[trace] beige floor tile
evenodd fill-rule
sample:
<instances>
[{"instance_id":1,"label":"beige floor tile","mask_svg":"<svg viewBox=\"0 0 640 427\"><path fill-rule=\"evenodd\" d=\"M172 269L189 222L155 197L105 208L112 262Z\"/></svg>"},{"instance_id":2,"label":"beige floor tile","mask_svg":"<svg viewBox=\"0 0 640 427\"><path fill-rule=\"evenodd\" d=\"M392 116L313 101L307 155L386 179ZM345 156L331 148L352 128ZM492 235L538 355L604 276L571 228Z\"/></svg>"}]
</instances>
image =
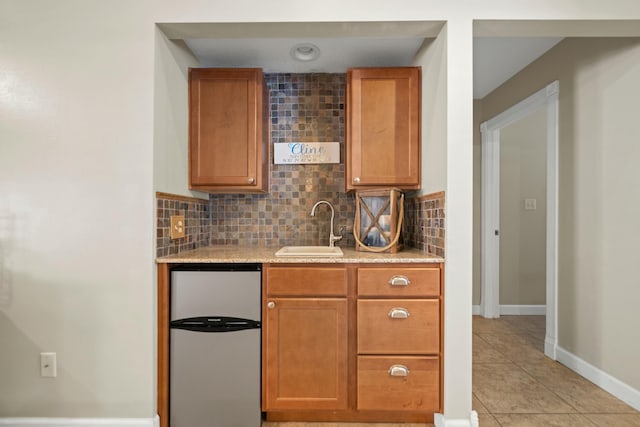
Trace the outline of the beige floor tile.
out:
<instances>
[{"instance_id":1,"label":"beige floor tile","mask_svg":"<svg viewBox=\"0 0 640 427\"><path fill-rule=\"evenodd\" d=\"M521 335L512 333L508 334L486 334L480 333L479 336L495 350L511 361L517 363L532 363L547 359L541 349L533 344L531 340Z\"/></svg>"},{"instance_id":2,"label":"beige floor tile","mask_svg":"<svg viewBox=\"0 0 640 427\"><path fill-rule=\"evenodd\" d=\"M472 409L476 411L479 414L486 414L490 412L487 409L476 396L474 393L472 396Z\"/></svg>"},{"instance_id":3,"label":"beige floor tile","mask_svg":"<svg viewBox=\"0 0 640 427\"><path fill-rule=\"evenodd\" d=\"M538 351L542 354L544 354L544 340L538 339L532 336L531 343L536 350Z\"/></svg>"},{"instance_id":4,"label":"beige floor tile","mask_svg":"<svg viewBox=\"0 0 640 427\"><path fill-rule=\"evenodd\" d=\"M575 413L574 409L520 368L514 364L476 364L473 368L473 392L491 414L532 413Z\"/></svg>"},{"instance_id":5,"label":"beige floor tile","mask_svg":"<svg viewBox=\"0 0 640 427\"><path fill-rule=\"evenodd\" d=\"M594 424L599 427L640 427L640 414L585 414L586 417Z\"/></svg>"},{"instance_id":6,"label":"beige floor tile","mask_svg":"<svg viewBox=\"0 0 640 427\"><path fill-rule=\"evenodd\" d=\"M488 343L477 334L473 334L472 350L473 354L472 356L472 360L474 364L479 363L510 363L510 360L494 349L493 346Z\"/></svg>"},{"instance_id":7,"label":"beige floor tile","mask_svg":"<svg viewBox=\"0 0 640 427\"><path fill-rule=\"evenodd\" d=\"M500 320L510 325L520 329L528 331L535 330L544 330L546 327L546 320L545 316L528 315L516 316L501 316Z\"/></svg>"},{"instance_id":8,"label":"beige floor tile","mask_svg":"<svg viewBox=\"0 0 640 427\"><path fill-rule=\"evenodd\" d=\"M500 425L492 415L488 414L478 414L479 421L479 425L482 427L500 427Z\"/></svg>"},{"instance_id":9,"label":"beige floor tile","mask_svg":"<svg viewBox=\"0 0 640 427\"><path fill-rule=\"evenodd\" d=\"M520 365L521 368L572 406L579 412L584 413L637 413L634 409L597 386L559 363L550 360L546 360L538 363Z\"/></svg>"},{"instance_id":10,"label":"beige floor tile","mask_svg":"<svg viewBox=\"0 0 640 427\"><path fill-rule=\"evenodd\" d=\"M537 329L527 330L527 334L532 335L535 339L539 340L544 341L546 334L546 329L542 328L544 329Z\"/></svg>"},{"instance_id":11,"label":"beige floor tile","mask_svg":"<svg viewBox=\"0 0 640 427\"><path fill-rule=\"evenodd\" d=\"M510 334L514 333L514 327L511 325L499 319L488 319L478 316L473 316L472 322L472 327L473 333L481 334L488 333L494 334L499 333L503 333Z\"/></svg>"},{"instance_id":12,"label":"beige floor tile","mask_svg":"<svg viewBox=\"0 0 640 427\"><path fill-rule=\"evenodd\" d=\"M496 414L495 418L501 427L583 427L594 426L591 422L583 416L579 414Z\"/></svg>"}]
</instances>

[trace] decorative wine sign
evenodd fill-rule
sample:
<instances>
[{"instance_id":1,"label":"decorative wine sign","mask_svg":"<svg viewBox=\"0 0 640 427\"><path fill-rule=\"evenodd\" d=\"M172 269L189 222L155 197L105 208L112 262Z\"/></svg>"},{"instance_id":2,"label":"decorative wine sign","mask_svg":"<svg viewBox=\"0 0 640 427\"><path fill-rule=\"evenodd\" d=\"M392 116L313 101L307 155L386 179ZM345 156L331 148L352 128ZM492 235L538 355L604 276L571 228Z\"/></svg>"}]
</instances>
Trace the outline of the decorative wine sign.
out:
<instances>
[{"instance_id":1,"label":"decorative wine sign","mask_svg":"<svg viewBox=\"0 0 640 427\"><path fill-rule=\"evenodd\" d=\"M274 164L311 164L334 163L340 163L340 149L339 142L325 142L321 143L303 142L292 142L290 143L274 143Z\"/></svg>"}]
</instances>

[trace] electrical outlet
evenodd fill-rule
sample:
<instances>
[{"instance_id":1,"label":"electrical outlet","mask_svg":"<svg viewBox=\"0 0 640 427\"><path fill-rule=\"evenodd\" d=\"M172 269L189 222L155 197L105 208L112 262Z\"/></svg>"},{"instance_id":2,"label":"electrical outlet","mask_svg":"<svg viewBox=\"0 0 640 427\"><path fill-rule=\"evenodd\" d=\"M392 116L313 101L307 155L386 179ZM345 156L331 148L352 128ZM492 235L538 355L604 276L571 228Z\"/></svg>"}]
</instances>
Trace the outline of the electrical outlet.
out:
<instances>
[{"instance_id":1,"label":"electrical outlet","mask_svg":"<svg viewBox=\"0 0 640 427\"><path fill-rule=\"evenodd\" d=\"M44 352L40 354L40 372L42 377L56 377L57 373L56 352Z\"/></svg>"},{"instance_id":2,"label":"electrical outlet","mask_svg":"<svg viewBox=\"0 0 640 427\"><path fill-rule=\"evenodd\" d=\"M170 239L176 239L185 237L185 219L183 215L170 216Z\"/></svg>"},{"instance_id":3,"label":"electrical outlet","mask_svg":"<svg viewBox=\"0 0 640 427\"><path fill-rule=\"evenodd\" d=\"M524 206L525 210L536 210L536 199L525 199L524 202Z\"/></svg>"}]
</instances>

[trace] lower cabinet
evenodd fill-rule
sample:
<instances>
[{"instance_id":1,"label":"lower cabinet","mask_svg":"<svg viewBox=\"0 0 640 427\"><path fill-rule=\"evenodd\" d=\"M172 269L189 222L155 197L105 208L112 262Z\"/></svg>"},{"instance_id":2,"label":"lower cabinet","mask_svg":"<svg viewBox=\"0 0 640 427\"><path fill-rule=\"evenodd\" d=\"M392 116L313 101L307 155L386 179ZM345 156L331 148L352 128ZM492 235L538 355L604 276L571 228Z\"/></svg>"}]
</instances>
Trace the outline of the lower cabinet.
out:
<instances>
[{"instance_id":1,"label":"lower cabinet","mask_svg":"<svg viewBox=\"0 0 640 427\"><path fill-rule=\"evenodd\" d=\"M268 267L264 269L263 284L264 288L263 325L263 410L343 410L348 407L347 394L347 365L348 321L346 269L342 267L293 267Z\"/></svg>"},{"instance_id":2,"label":"lower cabinet","mask_svg":"<svg viewBox=\"0 0 640 427\"><path fill-rule=\"evenodd\" d=\"M264 409L347 409L347 305L346 298L267 298L267 307L265 319L267 327L263 344L266 349L266 357L264 391Z\"/></svg>"},{"instance_id":3,"label":"lower cabinet","mask_svg":"<svg viewBox=\"0 0 640 427\"><path fill-rule=\"evenodd\" d=\"M262 407L269 421L330 421L433 422L433 413L442 411L442 264L370 265L366 264L270 264L263 269L263 294Z\"/></svg>"},{"instance_id":4,"label":"lower cabinet","mask_svg":"<svg viewBox=\"0 0 640 427\"><path fill-rule=\"evenodd\" d=\"M432 414L441 408L440 386L441 382L441 269L427 267L415 269L390 268L384 269L361 267L358 271L357 322L357 351L358 355L357 396L357 406L358 410L423 411Z\"/></svg>"}]
</instances>

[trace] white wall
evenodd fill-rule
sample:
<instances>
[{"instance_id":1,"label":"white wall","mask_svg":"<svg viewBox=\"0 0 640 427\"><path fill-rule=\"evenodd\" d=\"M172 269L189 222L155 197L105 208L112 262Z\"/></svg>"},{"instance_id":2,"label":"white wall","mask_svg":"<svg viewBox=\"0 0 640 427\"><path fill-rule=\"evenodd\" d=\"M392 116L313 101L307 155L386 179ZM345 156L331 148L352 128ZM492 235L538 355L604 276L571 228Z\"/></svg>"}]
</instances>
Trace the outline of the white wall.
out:
<instances>
[{"instance_id":1,"label":"white wall","mask_svg":"<svg viewBox=\"0 0 640 427\"><path fill-rule=\"evenodd\" d=\"M158 169L171 152L171 137L153 134L166 131L153 120L171 113L163 96L156 96L154 53L164 56L153 26L158 22L205 22L447 20L446 82L447 160L447 250L445 300L445 413L448 419L468 419L471 403L471 337L472 111L472 23L474 19L640 19L640 4L624 0L583 3L544 0L468 2L464 5L433 0L409 0L398 4L380 0L328 1L311 3L285 0L277 4L252 0L238 0L221 6L200 0L74 1L1 0L0 5L0 245L0 331L3 341L0 368L0 416L151 417L155 411L155 287L153 271L153 191L172 181L167 170L152 171L154 150L159 152ZM603 247L607 273L619 264L629 262L628 241L621 246L612 241L629 231L621 226L635 210L609 214L618 223L603 228L609 234ZM628 310L611 311L615 303L629 304L626 285L631 277L618 277L621 286L599 295L607 308L597 316L605 322L627 316ZM58 351L59 375L55 380L38 377L38 352ZM606 367L616 371L629 353L607 354L600 355ZM609 347L608 337L597 343L617 353L618 345ZM574 346L590 346L580 333ZM619 136L616 130L604 125L608 137ZM611 91L598 100L608 106ZM603 171L612 168L606 153ZM606 195L622 196L617 189ZM615 178L607 174L607 185Z\"/></svg>"},{"instance_id":2,"label":"white wall","mask_svg":"<svg viewBox=\"0 0 640 427\"><path fill-rule=\"evenodd\" d=\"M169 40L160 28L155 29L155 64L154 81L155 85L154 142L154 187L157 191L205 199L209 198L207 193L188 190L188 67L200 67L199 63L183 41L179 40Z\"/></svg>"},{"instance_id":3,"label":"white wall","mask_svg":"<svg viewBox=\"0 0 640 427\"><path fill-rule=\"evenodd\" d=\"M504 305L546 305L546 146L547 132L546 107L539 110L507 126L500 130L500 289L499 304ZM534 199L536 203L535 210L527 210L524 205L525 199Z\"/></svg>"},{"instance_id":4,"label":"white wall","mask_svg":"<svg viewBox=\"0 0 640 427\"><path fill-rule=\"evenodd\" d=\"M149 416L154 409L153 215L152 166L153 32L145 8L128 6L129 2L62 2L4 1L0 7L0 417L21 416ZM39 377L39 352L57 352L57 379Z\"/></svg>"},{"instance_id":5,"label":"white wall","mask_svg":"<svg viewBox=\"0 0 640 427\"><path fill-rule=\"evenodd\" d=\"M421 133L422 143L421 147L422 185L421 194L429 194L446 190L446 153L447 149L446 118L447 93L446 88L447 71L446 66L446 31L442 31L437 38L422 47L418 53L414 63L422 68L422 110Z\"/></svg>"}]
</instances>

